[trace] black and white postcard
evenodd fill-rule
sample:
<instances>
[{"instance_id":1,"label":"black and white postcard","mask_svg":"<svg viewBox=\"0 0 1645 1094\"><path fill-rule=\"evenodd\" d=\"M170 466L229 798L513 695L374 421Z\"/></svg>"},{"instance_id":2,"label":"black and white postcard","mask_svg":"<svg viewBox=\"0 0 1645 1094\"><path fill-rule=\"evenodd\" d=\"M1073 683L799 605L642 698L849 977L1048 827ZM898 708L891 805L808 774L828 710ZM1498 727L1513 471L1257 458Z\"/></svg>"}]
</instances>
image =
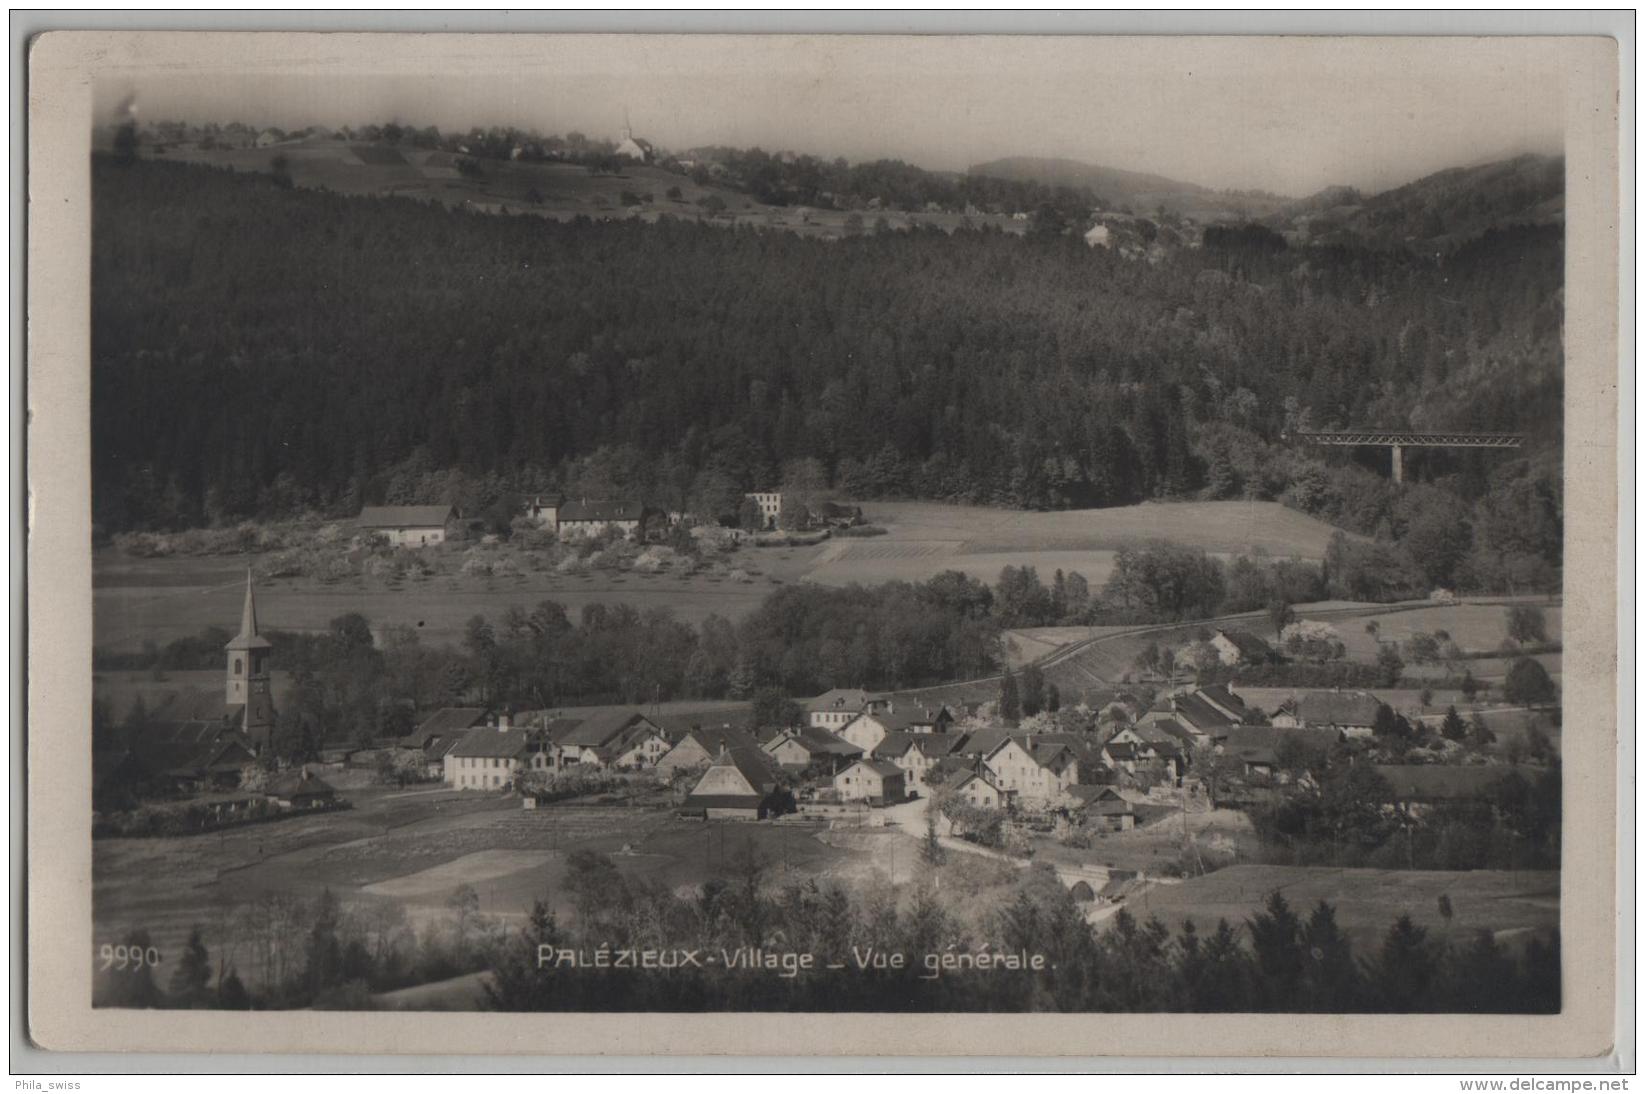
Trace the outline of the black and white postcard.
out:
<instances>
[{"instance_id":1,"label":"black and white postcard","mask_svg":"<svg viewBox=\"0 0 1645 1094\"><path fill-rule=\"evenodd\" d=\"M1615 1001L1616 694L1617 54L1610 39L67 34L38 39L31 55L29 898L32 1034L47 1048L591 1053L1580 1056L1609 1050Z\"/></svg>"}]
</instances>

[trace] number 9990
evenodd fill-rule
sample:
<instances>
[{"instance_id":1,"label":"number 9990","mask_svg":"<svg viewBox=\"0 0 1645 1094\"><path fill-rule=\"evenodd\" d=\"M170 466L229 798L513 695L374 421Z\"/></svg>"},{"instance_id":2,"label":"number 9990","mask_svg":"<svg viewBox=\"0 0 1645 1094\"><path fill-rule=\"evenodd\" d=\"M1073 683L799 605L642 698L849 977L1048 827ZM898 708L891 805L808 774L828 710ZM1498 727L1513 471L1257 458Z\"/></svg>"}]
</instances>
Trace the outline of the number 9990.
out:
<instances>
[{"instance_id":1,"label":"number 9990","mask_svg":"<svg viewBox=\"0 0 1645 1094\"><path fill-rule=\"evenodd\" d=\"M102 963L100 970L133 971L147 967L155 967L160 963L161 957L156 947L120 944L114 945L104 943L100 948L98 956Z\"/></svg>"}]
</instances>

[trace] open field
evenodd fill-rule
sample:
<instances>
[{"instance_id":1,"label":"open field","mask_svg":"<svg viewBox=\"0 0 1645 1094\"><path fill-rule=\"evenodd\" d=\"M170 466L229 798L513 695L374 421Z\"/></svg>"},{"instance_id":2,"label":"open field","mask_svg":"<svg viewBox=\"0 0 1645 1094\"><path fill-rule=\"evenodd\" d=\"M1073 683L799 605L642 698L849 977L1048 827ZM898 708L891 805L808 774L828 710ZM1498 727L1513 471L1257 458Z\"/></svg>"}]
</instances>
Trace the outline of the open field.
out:
<instances>
[{"instance_id":1,"label":"open field","mask_svg":"<svg viewBox=\"0 0 1645 1094\"><path fill-rule=\"evenodd\" d=\"M1107 509L1044 512L1024 512L921 502L865 504L865 519L888 530L884 537L836 540L824 550L808 579L834 585L892 580L922 580L942 570L958 570L992 584L1005 565L1033 565L1047 581L1056 569L1080 572L1095 590L1109 578L1117 550L1160 538L1222 556L1261 551L1275 557L1321 558L1334 528L1276 503L1244 502L1155 503Z\"/></svg>"},{"instance_id":2,"label":"open field","mask_svg":"<svg viewBox=\"0 0 1645 1094\"><path fill-rule=\"evenodd\" d=\"M1377 657L1379 643L1396 642L1402 645L1415 634L1444 630L1465 653L1496 651L1507 636L1508 607L1500 604L1461 603L1454 605L1425 607L1389 612L1370 607L1364 616L1333 616L1327 620L1340 631L1349 659L1371 661ZM1547 625L1549 642L1559 642L1561 631L1562 610L1560 604L1527 600L1542 609ZM1366 624L1374 620L1379 631L1375 637L1366 630ZM1302 619L1312 618L1307 610L1298 613Z\"/></svg>"},{"instance_id":3,"label":"open field","mask_svg":"<svg viewBox=\"0 0 1645 1094\"><path fill-rule=\"evenodd\" d=\"M1338 923L1349 933L1358 955L1370 954L1399 915L1407 913L1434 936L1443 936L1448 928L1438 909L1438 897L1448 895L1455 915L1448 929L1452 939L1465 940L1478 930L1490 930L1505 942L1555 930L1559 923L1559 874L1555 871L1419 871L1235 865L1179 884L1160 884L1127 905L1141 919L1155 914L1172 928L1191 918L1202 931L1212 928L1222 918L1237 926L1262 906L1271 892L1280 891L1292 908L1304 917L1322 898L1336 906Z\"/></svg>"},{"instance_id":4,"label":"open field","mask_svg":"<svg viewBox=\"0 0 1645 1094\"><path fill-rule=\"evenodd\" d=\"M598 602L670 608L682 619L696 624L712 613L735 619L749 613L780 583L802 580L820 547L747 549L732 557L753 579L745 584L710 574L587 573L567 575L537 571L513 576L441 575L393 584L378 577L356 577L327 584L309 577L275 579L258 583L259 622L266 628L294 631L322 631L337 615L359 611L376 626L399 623L416 628L426 644L457 644L468 619L479 613L496 622L513 605L528 609L545 598L559 601L574 618L586 604ZM93 624L95 645L113 650L136 650L147 640L162 645L215 624L232 630L238 625L246 564L259 556L133 559L110 549L94 551Z\"/></svg>"},{"instance_id":5,"label":"open field","mask_svg":"<svg viewBox=\"0 0 1645 1094\"><path fill-rule=\"evenodd\" d=\"M709 823L677 819L669 808L562 804L533 811L522 810L518 799L436 790L407 791L366 790L350 793L356 809L176 839L100 839L93 845L93 916L97 940L117 941L132 929L147 929L164 955L176 954L196 922L219 940L233 935L228 922L235 909L268 893L309 900L328 888L346 901L399 906L413 922L442 914L458 885L473 885L483 913L508 919L523 917L536 899L547 899L561 916L570 911L561 882L567 854L580 847L608 853L629 877L676 889L734 873L738 859L750 845L766 866L773 885L817 876L863 881L898 859L905 872L918 861L917 841L887 831L866 845L831 837L821 825Z\"/></svg>"}]
</instances>

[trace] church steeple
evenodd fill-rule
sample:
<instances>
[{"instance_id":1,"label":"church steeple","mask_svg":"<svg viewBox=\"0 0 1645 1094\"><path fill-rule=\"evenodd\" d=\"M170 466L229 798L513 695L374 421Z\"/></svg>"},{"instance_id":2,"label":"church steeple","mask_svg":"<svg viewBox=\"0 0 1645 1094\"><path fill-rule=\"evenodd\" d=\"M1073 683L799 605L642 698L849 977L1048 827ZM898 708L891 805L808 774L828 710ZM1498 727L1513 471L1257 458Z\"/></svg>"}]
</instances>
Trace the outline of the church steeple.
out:
<instances>
[{"instance_id":1,"label":"church steeple","mask_svg":"<svg viewBox=\"0 0 1645 1094\"><path fill-rule=\"evenodd\" d=\"M274 722L270 670L272 644L258 633L254 590L251 572L248 568L240 631L226 646L226 700L234 728L244 732L255 746L262 747L271 739Z\"/></svg>"}]
</instances>

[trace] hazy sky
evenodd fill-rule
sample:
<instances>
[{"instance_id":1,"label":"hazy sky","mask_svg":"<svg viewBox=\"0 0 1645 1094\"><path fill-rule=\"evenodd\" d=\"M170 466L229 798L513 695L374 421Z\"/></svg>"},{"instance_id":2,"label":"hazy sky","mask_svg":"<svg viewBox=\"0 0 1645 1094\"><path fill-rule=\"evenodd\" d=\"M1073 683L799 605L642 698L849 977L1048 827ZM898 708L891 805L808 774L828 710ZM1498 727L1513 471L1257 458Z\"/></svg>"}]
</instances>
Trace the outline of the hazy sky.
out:
<instances>
[{"instance_id":1,"label":"hazy sky","mask_svg":"<svg viewBox=\"0 0 1645 1094\"><path fill-rule=\"evenodd\" d=\"M129 94L144 120L231 121L290 128L397 121L451 128L498 124L611 137L620 135L626 106L636 134L673 149L713 143L861 159L888 155L932 169L962 170L973 163L1008 155L1065 157L1225 188L1259 188L1299 196L1339 182L1377 191L1436 170L1528 151L1559 152L1565 109L1553 67L1540 63L1534 41L1505 39L828 38L677 36L159 36L111 64L96 85L101 121Z\"/></svg>"}]
</instances>

